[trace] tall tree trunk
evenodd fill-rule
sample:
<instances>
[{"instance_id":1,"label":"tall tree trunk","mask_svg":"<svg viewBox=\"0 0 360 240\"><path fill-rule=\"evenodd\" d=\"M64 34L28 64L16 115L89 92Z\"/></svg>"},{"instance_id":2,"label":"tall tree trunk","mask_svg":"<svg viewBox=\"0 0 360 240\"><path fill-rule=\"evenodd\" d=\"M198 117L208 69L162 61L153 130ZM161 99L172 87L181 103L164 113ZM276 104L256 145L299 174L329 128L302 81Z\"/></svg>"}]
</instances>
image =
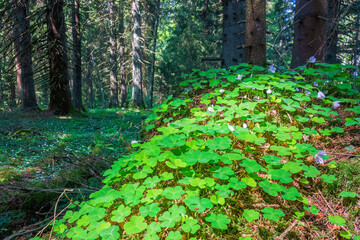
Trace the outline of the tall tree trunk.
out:
<instances>
[{"instance_id":1,"label":"tall tree trunk","mask_svg":"<svg viewBox=\"0 0 360 240\"><path fill-rule=\"evenodd\" d=\"M300 66L305 65L308 59L313 56L318 60L323 61L325 56L326 34L326 19L328 8L328 0L296 0L294 32L294 39L291 66L293 68Z\"/></svg>"},{"instance_id":2,"label":"tall tree trunk","mask_svg":"<svg viewBox=\"0 0 360 240\"><path fill-rule=\"evenodd\" d=\"M69 85L68 63L66 43L66 27L63 10L64 4L64 0L47 0L47 17L49 62L50 92L49 110L53 112L57 115L67 115L73 107L71 100L71 95Z\"/></svg>"},{"instance_id":3,"label":"tall tree trunk","mask_svg":"<svg viewBox=\"0 0 360 240\"><path fill-rule=\"evenodd\" d=\"M359 48L360 47L359 44L359 34L360 18L360 14L358 14L356 20L356 24L355 29L356 27L355 41L354 46L354 50L353 65L356 66L357 66L358 62L358 56L359 58L358 54ZM358 9L360 9L360 3L358 3Z\"/></svg>"},{"instance_id":4,"label":"tall tree trunk","mask_svg":"<svg viewBox=\"0 0 360 240\"><path fill-rule=\"evenodd\" d=\"M125 30L124 25L124 10L120 8L119 13L119 56L120 72L119 76L120 80L121 98L121 107L125 107L127 104L126 102L127 98L127 87L126 83L125 64L125 49L124 34Z\"/></svg>"},{"instance_id":5,"label":"tall tree trunk","mask_svg":"<svg viewBox=\"0 0 360 240\"><path fill-rule=\"evenodd\" d=\"M338 33L338 29L340 9L341 0L329 0L328 9L328 17L329 21L327 24L327 42L326 49L325 62L328 63L333 64L338 63L337 58L337 53Z\"/></svg>"},{"instance_id":6,"label":"tall tree trunk","mask_svg":"<svg viewBox=\"0 0 360 240\"><path fill-rule=\"evenodd\" d=\"M21 99L21 103L22 109L38 109L35 92L35 88L33 76L32 50L30 30L30 21L28 17L29 13L29 6L30 0L13 0L14 20L14 51L16 64L18 91L19 98Z\"/></svg>"},{"instance_id":7,"label":"tall tree trunk","mask_svg":"<svg viewBox=\"0 0 360 240\"><path fill-rule=\"evenodd\" d=\"M266 0L246 0L246 42L245 46L246 46L245 50L246 54L246 62L250 64L266 67Z\"/></svg>"},{"instance_id":8,"label":"tall tree trunk","mask_svg":"<svg viewBox=\"0 0 360 240\"><path fill-rule=\"evenodd\" d=\"M243 47L245 43L245 5L245 1L241 0L223 0L223 32L222 55L222 67L227 68L230 66L239 64L245 62L245 51Z\"/></svg>"},{"instance_id":9,"label":"tall tree trunk","mask_svg":"<svg viewBox=\"0 0 360 240\"><path fill-rule=\"evenodd\" d=\"M108 5L109 12L110 28L110 65L111 63L110 70L110 102L109 106L111 107L115 107L119 105L118 96L118 92L117 71L117 47L116 30L115 23L116 15L116 11L115 0L109 0Z\"/></svg>"},{"instance_id":10,"label":"tall tree trunk","mask_svg":"<svg viewBox=\"0 0 360 240\"><path fill-rule=\"evenodd\" d=\"M149 104L148 102L149 108L151 108L153 107L153 95L154 83L155 63L155 56L157 40L158 33L158 29L160 14L160 0L156 0L156 4L155 17L154 25L153 32L154 30L153 37L153 43L151 60L149 78Z\"/></svg>"},{"instance_id":11,"label":"tall tree trunk","mask_svg":"<svg viewBox=\"0 0 360 240\"><path fill-rule=\"evenodd\" d=\"M72 29L73 41L73 48L74 52L73 59L74 68L73 73L73 99L74 107L79 110L84 110L82 102L82 73L81 50L81 40L80 17L80 0L72 0L72 21L73 25Z\"/></svg>"},{"instance_id":12,"label":"tall tree trunk","mask_svg":"<svg viewBox=\"0 0 360 240\"><path fill-rule=\"evenodd\" d=\"M87 102L89 108L93 108L95 99L94 91L92 79L93 65L94 65L91 51L89 50L91 49L87 49L87 52L88 66L86 75L85 80L87 84L86 92Z\"/></svg>"},{"instance_id":13,"label":"tall tree trunk","mask_svg":"<svg viewBox=\"0 0 360 240\"><path fill-rule=\"evenodd\" d=\"M144 107L143 95L142 86L142 62L141 43L142 39L141 34L141 24L140 5L139 0L132 0L132 12L133 34L132 44L133 54L132 58L133 64L133 74L132 72L133 80L133 88L132 95L133 105L137 107Z\"/></svg>"}]
</instances>

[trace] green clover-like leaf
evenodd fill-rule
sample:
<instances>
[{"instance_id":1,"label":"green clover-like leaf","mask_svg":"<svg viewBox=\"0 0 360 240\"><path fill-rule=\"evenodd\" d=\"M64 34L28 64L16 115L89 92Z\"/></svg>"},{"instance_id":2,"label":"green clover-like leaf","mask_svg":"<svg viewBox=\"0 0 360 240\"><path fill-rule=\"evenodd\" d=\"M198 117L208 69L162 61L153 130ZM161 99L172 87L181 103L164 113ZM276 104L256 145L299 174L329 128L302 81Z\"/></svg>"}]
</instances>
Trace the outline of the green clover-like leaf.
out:
<instances>
[{"instance_id":1,"label":"green clover-like leaf","mask_svg":"<svg viewBox=\"0 0 360 240\"><path fill-rule=\"evenodd\" d=\"M243 188L246 188L247 186L247 184L246 183L241 181L234 177L233 177L229 179L229 184L227 185L235 190L239 190Z\"/></svg>"},{"instance_id":2,"label":"green clover-like leaf","mask_svg":"<svg viewBox=\"0 0 360 240\"><path fill-rule=\"evenodd\" d=\"M245 217L245 219L249 222L251 222L255 220L259 219L260 213L254 210L250 209L245 209L243 213L243 217Z\"/></svg>"},{"instance_id":3,"label":"green clover-like leaf","mask_svg":"<svg viewBox=\"0 0 360 240\"><path fill-rule=\"evenodd\" d=\"M161 210L159 206L158 208L159 203L153 203L140 207L139 212L140 210L141 216L146 217L146 216L155 217L160 211Z\"/></svg>"},{"instance_id":4,"label":"green clover-like leaf","mask_svg":"<svg viewBox=\"0 0 360 240\"><path fill-rule=\"evenodd\" d=\"M174 231L170 231L167 237L166 236L166 240L178 240L182 239L182 236L180 232L179 231L175 231L174 233Z\"/></svg>"},{"instance_id":5,"label":"green clover-like leaf","mask_svg":"<svg viewBox=\"0 0 360 240\"><path fill-rule=\"evenodd\" d=\"M169 187L163 190L162 195L166 197L168 199L173 200L181 198L182 194L186 193L185 192L181 186L177 186L173 188Z\"/></svg>"},{"instance_id":6,"label":"green clover-like leaf","mask_svg":"<svg viewBox=\"0 0 360 240\"><path fill-rule=\"evenodd\" d=\"M221 167L217 166L210 169L213 173L213 176L220 179L225 180L229 179L229 175L230 176L234 175L234 171L229 167Z\"/></svg>"},{"instance_id":7,"label":"green clover-like leaf","mask_svg":"<svg viewBox=\"0 0 360 240\"><path fill-rule=\"evenodd\" d=\"M168 211L165 211L162 216L159 217L159 220L163 222L161 222L161 227L174 227L176 223L177 222L181 220L181 216L177 214L173 214Z\"/></svg>"},{"instance_id":8,"label":"green clover-like leaf","mask_svg":"<svg viewBox=\"0 0 360 240\"><path fill-rule=\"evenodd\" d=\"M216 214L212 213L207 217L206 216L205 220L211 223L212 227L219 229L223 229L223 230L228 228L228 226L227 226L231 221L232 220L228 219L228 216L221 214Z\"/></svg>"},{"instance_id":9,"label":"green clover-like leaf","mask_svg":"<svg viewBox=\"0 0 360 240\"><path fill-rule=\"evenodd\" d=\"M144 182L143 181L143 185L147 188L153 188L157 185L156 184L160 182L160 178L157 176L153 176L155 177L150 177L146 178Z\"/></svg>"},{"instance_id":10,"label":"green clover-like leaf","mask_svg":"<svg viewBox=\"0 0 360 240\"><path fill-rule=\"evenodd\" d=\"M152 235L156 235L156 233L161 232L161 224L158 222L151 222L147 227L147 234Z\"/></svg>"},{"instance_id":11,"label":"green clover-like leaf","mask_svg":"<svg viewBox=\"0 0 360 240\"><path fill-rule=\"evenodd\" d=\"M329 222L330 222L337 225L342 226L346 226L346 220L343 218L337 215L333 216L328 216L328 218Z\"/></svg>"},{"instance_id":12,"label":"green clover-like leaf","mask_svg":"<svg viewBox=\"0 0 360 240\"><path fill-rule=\"evenodd\" d=\"M266 180L264 181L259 182L259 186L262 187L265 192L272 196L278 196L278 192L286 192L286 188L283 186L276 183L272 183Z\"/></svg>"},{"instance_id":13,"label":"green clover-like leaf","mask_svg":"<svg viewBox=\"0 0 360 240\"><path fill-rule=\"evenodd\" d=\"M291 177L291 173L287 171L282 169L276 170L271 169L271 170L268 171L271 176L272 179L277 180L278 180L283 183L290 183L294 180Z\"/></svg>"},{"instance_id":14,"label":"green clover-like leaf","mask_svg":"<svg viewBox=\"0 0 360 240\"><path fill-rule=\"evenodd\" d=\"M264 213L264 218L275 221L278 221L280 218L281 217L286 215L282 211L278 209L274 209L270 207L266 207L260 211Z\"/></svg>"},{"instance_id":15,"label":"green clover-like leaf","mask_svg":"<svg viewBox=\"0 0 360 240\"><path fill-rule=\"evenodd\" d=\"M311 177L313 178L317 177L320 173L320 172L317 168L313 166L309 166L309 168L305 171L304 175L307 177Z\"/></svg>"},{"instance_id":16,"label":"green clover-like leaf","mask_svg":"<svg viewBox=\"0 0 360 240\"><path fill-rule=\"evenodd\" d=\"M339 194L341 197L347 197L354 198L358 195L354 192L351 192L343 191Z\"/></svg>"},{"instance_id":17,"label":"green clover-like leaf","mask_svg":"<svg viewBox=\"0 0 360 240\"><path fill-rule=\"evenodd\" d=\"M290 161L286 163L285 163L282 168L284 170L288 171L293 174L300 172L302 169L302 167L300 163Z\"/></svg>"},{"instance_id":18,"label":"green clover-like leaf","mask_svg":"<svg viewBox=\"0 0 360 240\"><path fill-rule=\"evenodd\" d=\"M320 176L322 177L320 178L322 178L324 182L328 183L332 183L338 179L333 175L330 175L324 174Z\"/></svg>"},{"instance_id":19,"label":"green clover-like leaf","mask_svg":"<svg viewBox=\"0 0 360 240\"><path fill-rule=\"evenodd\" d=\"M287 200L293 201L297 200L298 197L301 197L301 195L295 187L290 187L286 193L282 194L281 193L282 198L286 199Z\"/></svg>"},{"instance_id":20,"label":"green clover-like leaf","mask_svg":"<svg viewBox=\"0 0 360 240\"><path fill-rule=\"evenodd\" d=\"M117 226L112 225L112 226L108 228L103 230L100 233L100 237L101 235L102 239L113 240L118 240L120 238L119 227ZM87 239L89 239L88 237Z\"/></svg>"},{"instance_id":21,"label":"green clover-like leaf","mask_svg":"<svg viewBox=\"0 0 360 240\"><path fill-rule=\"evenodd\" d=\"M242 160L241 166L245 167L246 171L250 173L256 172L260 172L258 171L265 169L254 160L252 159L247 159L243 161Z\"/></svg>"},{"instance_id":22,"label":"green clover-like leaf","mask_svg":"<svg viewBox=\"0 0 360 240\"><path fill-rule=\"evenodd\" d=\"M255 187L257 186L257 182L253 179L255 178L249 177L245 177L241 179L241 182L247 183L245 184L251 187Z\"/></svg>"},{"instance_id":23,"label":"green clover-like leaf","mask_svg":"<svg viewBox=\"0 0 360 240\"><path fill-rule=\"evenodd\" d=\"M194 234L200 229L200 225L196 224L198 223L198 220L196 219L190 218L188 219L184 222L186 223L181 226L184 232L188 233L189 231L192 234Z\"/></svg>"},{"instance_id":24,"label":"green clover-like leaf","mask_svg":"<svg viewBox=\"0 0 360 240\"><path fill-rule=\"evenodd\" d=\"M125 223L124 225L124 229L126 233L126 234L131 235L137 233L139 233L146 229L147 225L148 224L144 222L145 218L141 216L132 216L130 219L130 221Z\"/></svg>"},{"instance_id":25,"label":"green clover-like leaf","mask_svg":"<svg viewBox=\"0 0 360 240\"><path fill-rule=\"evenodd\" d=\"M206 209L214 207L213 206L213 205L210 200L211 199L203 198L201 199L197 196L192 196L185 199L185 201L186 205L188 206L190 210L198 212L204 212Z\"/></svg>"}]
</instances>

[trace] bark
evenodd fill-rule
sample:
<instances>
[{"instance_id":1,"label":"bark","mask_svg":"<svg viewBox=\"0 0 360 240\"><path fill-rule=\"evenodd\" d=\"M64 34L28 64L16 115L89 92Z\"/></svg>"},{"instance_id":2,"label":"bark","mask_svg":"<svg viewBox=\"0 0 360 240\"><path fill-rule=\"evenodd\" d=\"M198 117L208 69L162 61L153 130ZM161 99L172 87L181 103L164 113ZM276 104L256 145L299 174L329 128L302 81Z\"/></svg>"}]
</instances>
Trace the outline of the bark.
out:
<instances>
[{"instance_id":1,"label":"bark","mask_svg":"<svg viewBox=\"0 0 360 240\"><path fill-rule=\"evenodd\" d=\"M360 20L360 16L358 13L356 20L356 32L355 36L354 53L354 60L353 65L356 66L357 66L358 62L358 57L359 41L359 32ZM358 6L360 7L360 2Z\"/></svg>"},{"instance_id":2,"label":"bark","mask_svg":"<svg viewBox=\"0 0 360 240\"><path fill-rule=\"evenodd\" d=\"M328 0L296 0L294 31L294 39L291 66L293 68L300 66L305 65L308 60L313 55L317 60L324 61L325 54L326 38L326 19L328 7Z\"/></svg>"},{"instance_id":3,"label":"bark","mask_svg":"<svg viewBox=\"0 0 360 240\"><path fill-rule=\"evenodd\" d=\"M29 13L29 6L30 0L13 0L13 9L14 13L13 16L14 24L13 28L14 44L15 64L17 75L16 77L18 89L18 96L21 103L22 109L26 110L29 109L38 109L35 92L35 86L33 76L32 48L31 42Z\"/></svg>"},{"instance_id":4,"label":"bark","mask_svg":"<svg viewBox=\"0 0 360 240\"><path fill-rule=\"evenodd\" d=\"M153 41L152 53L151 60L149 78L149 104L148 102L149 108L151 108L153 107L153 95L154 83L155 63L155 56L157 40L158 33L158 29L160 14L160 0L157 0L156 3L156 8L154 25Z\"/></svg>"},{"instance_id":5,"label":"bark","mask_svg":"<svg viewBox=\"0 0 360 240\"><path fill-rule=\"evenodd\" d=\"M72 19L73 25L72 29L73 43L73 48L74 52L73 59L74 68L73 73L73 99L74 107L79 110L84 110L82 102L82 73L81 50L81 37L80 20L81 22L80 15L80 0L72 0Z\"/></svg>"},{"instance_id":6,"label":"bark","mask_svg":"<svg viewBox=\"0 0 360 240\"><path fill-rule=\"evenodd\" d=\"M53 112L57 115L66 115L72 110L73 106L71 100L71 95L69 85L68 63L66 43L66 27L63 10L64 4L64 0L47 0L47 11L48 45L50 90L50 95L49 110Z\"/></svg>"},{"instance_id":7,"label":"bark","mask_svg":"<svg viewBox=\"0 0 360 240\"><path fill-rule=\"evenodd\" d=\"M326 52L325 61L326 63L335 64L339 62L337 59L337 54L338 32L339 16L340 12L340 4L341 0L329 0L328 9L328 20L329 20L327 24L327 41Z\"/></svg>"},{"instance_id":8,"label":"bark","mask_svg":"<svg viewBox=\"0 0 360 240\"><path fill-rule=\"evenodd\" d=\"M229 66L236 65L245 62L245 51L243 47L245 43L245 1L241 0L223 0L223 32L222 55L222 68L228 68Z\"/></svg>"},{"instance_id":9,"label":"bark","mask_svg":"<svg viewBox=\"0 0 360 240\"><path fill-rule=\"evenodd\" d=\"M133 105L136 107L144 107L143 95L142 86L142 62L141 43L142 39L141 34L141 26L140 5L139 0L132 0L132 19L133 27L132 34L133 32L132 46L133 54L132 58L133 66L133 71L132 75L133 79L133 88L132 95Z\"/></svg>"},{"instance_id":10,"label":"bark","mask_svg":"<svg viewBox=\"0 0 360 240\"><path fill-rule=\"evenodd\" d=\"M126 101L127 97L127 87L126 83L125 64L125 54L124 29L124 10L120 8L119 13L119 55L120 73L119 77L120 79L121 99L121 107L125 107L127 105Z\"/></svg>"},{"instance_id":11,"label":"bark","mask_svg":"<svg viewBox=\"0 0 360 240\"><path fill-rule=\"evenodd\" d=\"M109 107L116 107L119 105L118 96L118 92L117 71L117 48L116 29L115 25L116 11L115 0L109 0L108 7L109 11L110 29L110 65L111 63L110 70L110 102Z\"/></svg>"},{"instance_id":12,"label":"bark","mask_svg":"<svg viewBox=\"0 0 360 240\"><path fill-rule=\"evenodd\" d=\"M87 103L89 108L93 108L95 99L94 91L92 79L93 65L94 65L93 61L92 54L88 48L87 52L88 60L88 66L86 75L85 80L87 84L86 95L87 99Z\"/></svg>"},{"instance_id":13,"label":"bark","mask_svg":"<svg viewBox=\"0 0 360 240\"><path fill-rule=\"evenodd\" d=\"M245 48L246 62L250 64L255 65L266 67L266 0L246 0L246 41Z\"/></svg>"}]
</instances>

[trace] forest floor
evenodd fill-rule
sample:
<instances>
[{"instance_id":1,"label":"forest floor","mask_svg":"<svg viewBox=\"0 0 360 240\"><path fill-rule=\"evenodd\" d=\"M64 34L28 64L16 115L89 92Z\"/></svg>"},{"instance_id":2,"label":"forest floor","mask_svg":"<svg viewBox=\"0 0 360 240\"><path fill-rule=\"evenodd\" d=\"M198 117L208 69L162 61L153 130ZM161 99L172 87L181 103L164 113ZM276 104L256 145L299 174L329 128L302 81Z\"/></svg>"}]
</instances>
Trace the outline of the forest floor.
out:
<instances>
[{"instance_id":1,"label":"forest floor","mask_svg":"<svg viewBox=\"0 0 360 240\"><path fill-rule=\"evenodd\" d=\"M131 151L131 140L138 140L143 121L146 116L144 112L116 109L96 109L80 115L71 117L57 117L44 112L40 113L0 112L0 239L26 239L34 235L46 225L53 214L55 205L60 211L69 201L64 197L56 204L59 197L65 189L74 189L72 193L67 196L73 200L84 199L101 187L102 172L110 168L114 160Z\"/></svg>"}]
</instances>

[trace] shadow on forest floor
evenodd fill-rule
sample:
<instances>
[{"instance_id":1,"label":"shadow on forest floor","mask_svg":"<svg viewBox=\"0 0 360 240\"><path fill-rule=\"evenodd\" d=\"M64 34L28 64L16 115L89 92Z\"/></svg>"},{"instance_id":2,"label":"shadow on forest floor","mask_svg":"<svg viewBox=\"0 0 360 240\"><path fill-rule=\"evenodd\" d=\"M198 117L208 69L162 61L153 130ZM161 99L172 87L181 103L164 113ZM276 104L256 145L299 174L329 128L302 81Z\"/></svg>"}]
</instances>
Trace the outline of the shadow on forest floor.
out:
<instances>
[{"instance_id":1,"label":"shadow on forest floor","mask_svg":"<svg viewBox=\"0 0 360 240\"><path fill-rule=\"evenodd\" d=\"M31 229L38 230L49 221L42 221L52 217L55 203L62 192L67 188L78 188L74 192L67 195L73 200L87 198L90 193L101 188L102 172L110 167L113 161L130 151L130 141L138 139L145 114L140 112L128 111L117 109L94 109L81 116L69 117L57 117L44 112L38 114L17 112L13 113L0 113L0 240L18 231ZM58 211L69 202L65 198L58 203ZM26 237L31 237L29 233ZM16 238L15 234L12 239Z\"/></svg>"}]
</instances>

